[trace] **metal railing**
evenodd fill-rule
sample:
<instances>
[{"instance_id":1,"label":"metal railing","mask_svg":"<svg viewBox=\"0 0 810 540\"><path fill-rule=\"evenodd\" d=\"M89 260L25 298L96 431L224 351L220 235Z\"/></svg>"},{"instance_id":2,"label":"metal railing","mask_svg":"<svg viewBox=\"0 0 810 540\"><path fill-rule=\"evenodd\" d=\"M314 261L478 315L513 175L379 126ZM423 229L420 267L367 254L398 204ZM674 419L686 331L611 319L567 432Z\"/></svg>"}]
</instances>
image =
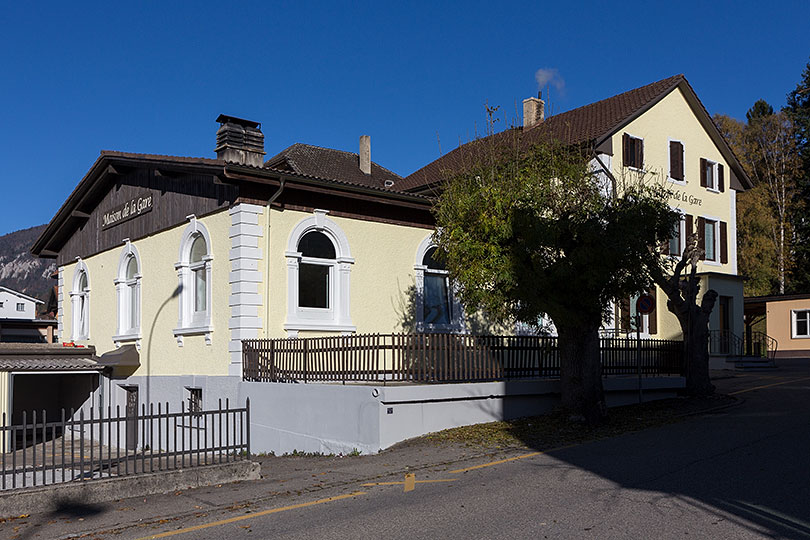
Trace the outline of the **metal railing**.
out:
<instances>
[{"instance_id":1,"label":"metal railing","mask_svg":"<svg viewBox=\"0 0 810 540\"><path fill-rule=\"evenodd\" d=\"M2 474L0 488L8 489L140 474L229 462L246 458L250 453L250 404L248 399L244 407L232 408L226 398L224 407L221 399L216 410L189 410L182 402L179 411L171 412L169 403L146 406L142 404L140 414L122 414L118 405L114 415L111 408L89 408L89 412L62 409L58 420L49 420L46 411L22 412L20 423L10 425L4 412L0 432Z\"/></svg>"},{"instance_id":2,"label":"metal railing","mask_svg":"<svg viewBox=\"0 0 810 540\"><path fill-rule=\"evenodd\" d=\"M560 369L557 338L541 336L480 336L449 334L367 334L361 335L311 338L243 340L243 379L247 381L274 382L375 382L448 383L559 377ZM642 339L603 337L600 341L603 375L636 375L641 357L641 372L646 375L682 374L683 370L683 346L681 341Z\"/></svg>"},{"instance_id":3,"label":"metal railing","mask_svg":"<svg viewBox=\"0 0 810 540\"><path fill-rule=\"evenodd\" d=\"M773 361L777 351L778 343L775 339L762 332L757 331L743 334L742 338L729 330L714 330L709 332L709 352L713 355L722 355L736 357L750 357L767 358Z\"/></svg>"}]
</instances>

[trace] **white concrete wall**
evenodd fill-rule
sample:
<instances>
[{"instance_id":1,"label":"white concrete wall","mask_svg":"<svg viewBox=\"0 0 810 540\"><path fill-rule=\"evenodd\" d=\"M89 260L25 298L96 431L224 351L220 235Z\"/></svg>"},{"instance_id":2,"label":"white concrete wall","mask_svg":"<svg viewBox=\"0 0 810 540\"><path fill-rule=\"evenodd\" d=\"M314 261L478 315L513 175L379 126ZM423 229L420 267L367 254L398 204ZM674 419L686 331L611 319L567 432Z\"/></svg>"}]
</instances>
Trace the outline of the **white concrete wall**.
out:
<instances>
[{"instance_id":1,"label":"white concrete wall","mask_svg":"<svg viewBox=\"0 0 810 540\"><path fill-rule=\"evenodd\" d=\"M214 409L228 397L232 407L243 406L249 397L251 405L251 449L254 453L269 452L280 454L296 451L333 454L354 452L375 453L407 439L454 427L542 414L550 411L559 401L559 381L553 380L430 385L385 386L379 385L301 384L243 382L237 377L213 376L154 376L128 378L125 384L138 384L140 401L169 402L172 410L178 410L185 387L203 388L203 408ZM604 379L608 407L637 402L637 380L632 377ZM646 400L674 397L677 390L685 385L682 377L642 378ZM125 404L125 396L117 381L104 390L112 406Z\"/></svg>"}]
</instances>

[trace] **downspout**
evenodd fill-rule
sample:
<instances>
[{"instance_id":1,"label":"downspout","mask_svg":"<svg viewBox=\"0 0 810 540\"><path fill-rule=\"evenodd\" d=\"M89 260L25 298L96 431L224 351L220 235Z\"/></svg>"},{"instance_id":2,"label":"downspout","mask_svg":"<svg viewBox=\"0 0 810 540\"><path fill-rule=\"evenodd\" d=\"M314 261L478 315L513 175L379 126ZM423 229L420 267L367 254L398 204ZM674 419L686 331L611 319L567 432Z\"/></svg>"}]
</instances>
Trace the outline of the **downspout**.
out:
<instances>
[{"instance_id":1,"label":"downspout","mask_svg":"<svg viewBox=\"0 0 810 540\"><path fill-rule=\"evenodd\" d=\"M617 181L615 177L612 173L600 158L598 153L594 151L594 157L610 180L612 184L612 195L615 202L617 195ZM614 325L615 327L616 320L621 318L621 314L620 309L618 313L614 307L613 318L614 316Z\"/></svg>"},{"instance_id":2,"label":"downspout","mask_svg":"<svg viewBox=\"0 0 810 540\"><path fill-rule=\"evenodd\" d=\"M266 307L265 314L265 338L269 338L270 296L270 246L270 228L271 206L282 193L285 187L285 180L282 176L278 189L267 201L267 212L265 232L266 237L265 256L265 284L266 292L264 302Z\"/></svg>"},{"instance_id":3,"label":"downspout","mask_svg":"<svg viewBox=\"0 0 810 540\"><path fill-rule=\"evenodd\" d=\"M602 168L606 175L608 176L612 183L612 193L614 200L617 198L617 181L615 177L612 173L600 158L598 153L594 152L594 157L599 164Z\"/></svg>"}]
</instances>

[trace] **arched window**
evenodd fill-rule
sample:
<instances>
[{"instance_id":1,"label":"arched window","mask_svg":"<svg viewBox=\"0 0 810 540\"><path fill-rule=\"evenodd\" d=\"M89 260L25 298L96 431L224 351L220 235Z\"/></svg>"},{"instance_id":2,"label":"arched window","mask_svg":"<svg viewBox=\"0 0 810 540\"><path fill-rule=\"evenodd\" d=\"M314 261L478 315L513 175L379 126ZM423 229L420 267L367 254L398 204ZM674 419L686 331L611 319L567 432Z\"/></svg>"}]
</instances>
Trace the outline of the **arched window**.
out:
<instances>
[{"instance_id":1,"label":"arched window","mask_svg":"<svg viewBox=\"0 0 810 540\"><path fill-rule=\"evenodd\" d=\"M416 286L416 294L414 298L414 305L417 329L421 331L459 331L463 329L463 316L461 307L454 297L452 283L445 265L437 258L437 248L428 235L418 247L416 261L414 266Z\"/></svg>"},{"instance_id":2,"label":"arched window","mask_svg":"<svg viewBox=\"0 0 810 540\"><path fill-rule=\"evenodd\" d=\"M79 258L74 275L73 285L73 289L70 293L71 298L72 316L72 332L71 336L73 340L85 340L89 339L89 311L90 291L88 270L84 262Z\"/></svg>"},{"instance_id":3,"label":"arched window","mask_svg":"<svg viewBox=\"0 0 810 540\"><path fill-rule=\"evenodd\" d=\"M436 260L434 256L437 250L435 246L429 249L424 256L422 263L424 267L423 318L424 323L430 325L449 325L453 318L452 302L449 275L444 264Z\"/></svg>"},{"instance_id":4,"label":"arched window","mask_svg":"<svg viewBox=\"0 0 810 540\"><path fill-rule=\"evenodd\" d=\"M298 244L298 250L301 254L298 282L299 298L298 305L302 308L311 308L330 309L330 283L334 281L334 269L336 265L334 244L326 235L317 231L310 231L303 236Z\"/></svg>"},{"instance_id":5,"label":"arched window","mask_svg":"<svg viewBox=\"0 0 810 540\"><path fill-rule=\"evenodd\" d=\"M179 316L178 327L174 331L178 344L183 345L183 336L201 334L205 336L206 343L210 345L212 332L211 317L211 300L212 296L211 285L212 258L211 251L211 241L207 228L192 215L190 221L183 234L180 247L179 261L175 266L178 272L179 288Z\"/></svg>"},{"instance_id":6,"label":"arched window","mask_svg":"<svg viewBox=\"0 0 810 540\"><path fill-rule=\"evenodd\" d=\"M315 215L300 222L291 233L286 254L288 269L288 317L284 327L290 336L295 336L301 330L328 330L350 332L355 330L349 315L349 278L353 260L350 255L348 241L344 233L336 223L326 218L326 211L316 210Z\"/></svg>"},{"instance_id":7,"label":"arched window","mask_svg":"<svg viewBox=\"0 0 810 540\"><path fill-rule=\"evenodd\" d=\"M120 258L117 277L114 281L118 300L118 334L113 338L116 345L126 341L138 341L140 337L141 301L141 280L139 255L135 247L127 239Z\"/></svg>"}]
</instances>

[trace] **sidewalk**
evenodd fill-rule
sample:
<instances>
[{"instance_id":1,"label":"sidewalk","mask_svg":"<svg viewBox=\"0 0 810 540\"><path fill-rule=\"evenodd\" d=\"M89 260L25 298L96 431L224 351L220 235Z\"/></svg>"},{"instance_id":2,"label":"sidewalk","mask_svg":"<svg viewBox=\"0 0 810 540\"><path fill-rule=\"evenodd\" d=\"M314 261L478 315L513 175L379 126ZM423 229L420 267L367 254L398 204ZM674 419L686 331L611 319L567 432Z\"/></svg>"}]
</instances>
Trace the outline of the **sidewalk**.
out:
<instances>
[{"instance_id":1,"label":"sidewalk","mask_svg":"<svg viewBox=\"0 0 810 540\"><path fill-rule=\"evenodd\" d=\"M259 511L359 491L365 483L403 480L406 473L414 473L418 480L438 478L447 470L522 455L535 450L520 446L498 447L485 444L471 446L461 442L442 442L424 438L401 444L378 455L341 457L333 456L258 456L254 458L262 467L262 480L220 485L134 499L127 499L95 505L84 504L80 501L67 501L55 512L39 515L34 508L29 515L0 522L0 536L7 538L67 538L80 536L84 538L138 538L170 529L193 518L203 521L222 519ZM714 382L720 392L740 386L743 377L726 373ZM700 413L711 407L685 407L686 414Z\"/></svg>"}]
</instances>

